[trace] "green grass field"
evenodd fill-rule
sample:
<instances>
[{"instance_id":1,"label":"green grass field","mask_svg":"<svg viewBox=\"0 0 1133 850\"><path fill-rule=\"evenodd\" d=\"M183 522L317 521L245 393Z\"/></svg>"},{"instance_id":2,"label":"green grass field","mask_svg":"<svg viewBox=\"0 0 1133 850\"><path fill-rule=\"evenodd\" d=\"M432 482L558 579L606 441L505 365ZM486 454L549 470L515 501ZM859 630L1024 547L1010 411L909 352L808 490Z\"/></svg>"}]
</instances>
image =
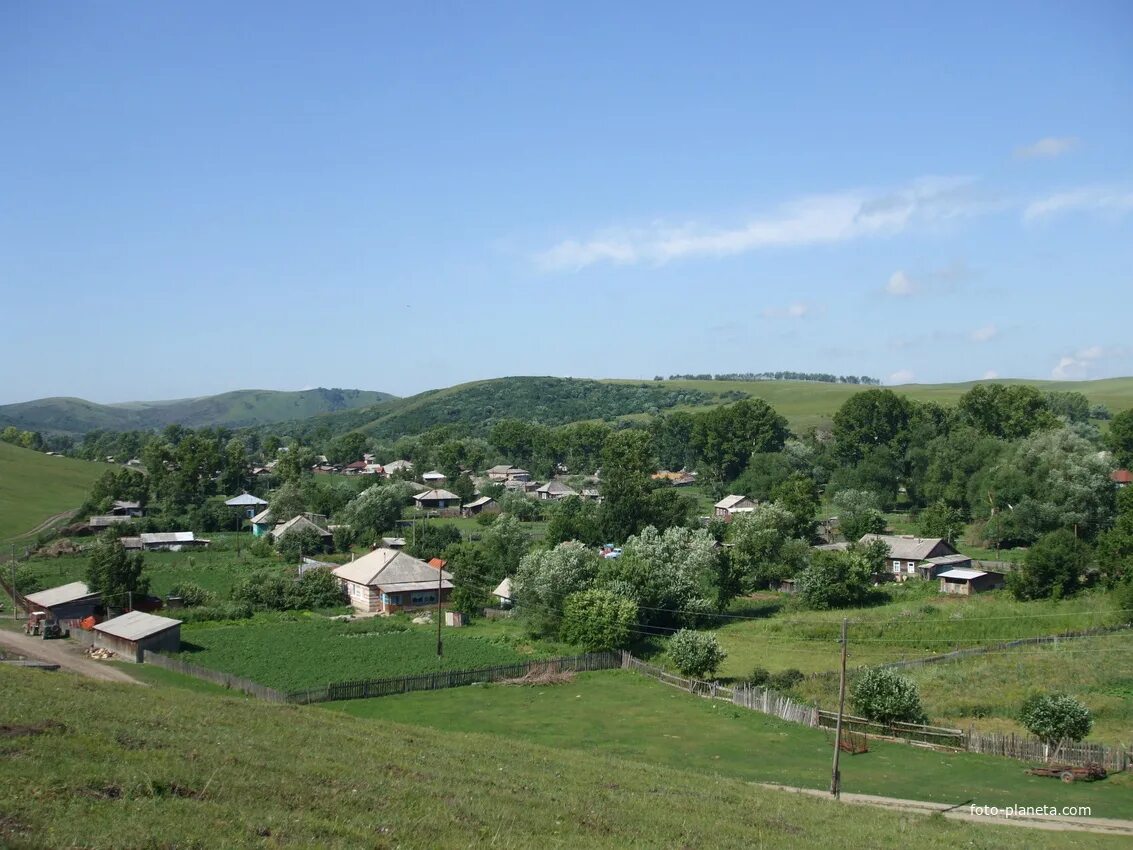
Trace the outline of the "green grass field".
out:
<instances>
[{"instance_id":1,"label":"green grass field","mask_svg":"<svg viewBox=\"0 0 1133 850\"><path fill-rule=\"evenodd\" d=\"M1062 601L1018 602L1003 590L968 598L942 597L931 583L911 582L887 587L890 603L872 608L822 612L791 609L792 600L780 594L762 594L755 598L737 600L730 611L737 619L723 619L716 633L728 656L720 672L725 677L746 678L756 666L776 671L795 667L805 673L835 670L839 661L837 640L842 618L849 618L849 665L855 667L926 656L968 647L1112 624L1119 619L1106 595L1097 591Z\"/></svg>"},{"instance_id":2,"label":"green grass field","mask_svg":"<svg viewBox=\"0 0 1133 850\"><path fill-rule=\"evenodd\" d=\"M207 536L214 542L208 549L192 552L148 552L144 554L146 573L150 577L151 593L166 596L175 585L185 582L195 583L216 594L219 599L227 599L235 583L248 573L265 569L282 571L292 569L274 557L258 558L249 551L251 535L243 533L238 553L234 533L212 533ZM89 554L81 553L73 556L49 557L35 557L20 566L21 578L34 580L39 587L46 588L84 579L89 561ZM77 539L85 547L94 546L94 538Z\"/></svg>"},{"instance_id":3,"label":"green grass field","mask_svg":"<svg viewBox=\"0 0 1133 850\"><path fill-rule=\"evenodd\" d=\"M85 500L94 481L111 466L74 459L47 455L0 442L0 542L8 541L36 528L50 517L79 507Z\"/></svg>"},{"instance_id":4,"label":"green grass field","mask_svg":"<svg viewBox=\"0 0 1133 850\"><path fill-rule=\"evenodd\" d=\"M404 676L443 670L472 669L550 655L545 647L537 648L497 630L485 630L481 638L475 627L443 630L444 657L436 657L436 627L409 624L405 618L374 618L352 622L334 621L311 614L290 615L259 615L251 620L234 623L186 624L182 629L182 652L180 657L195 664L226 671L281 690L295 690L348 680Z\"/></svg>"},{"instance_id":5,"label":"green grass field","mask_svg":"<svg viewBox=\"0 0 1133 850\"><path fill-rule=\"evenodd\" d=\"M900 674L917 683L925 709L934 724L959 728L973 726L983 731L1025 732L1015 717L1025 698L1034 691L1058 691L1072 695L1089 707L1096 723L1088 739L1133 747L1133 631L1065 641L1055 645L1026 646L968 658L899 670ZM837 682L834 676L804 681L794 690L805 699L830 708L837 705Z\"/></svg>"},{"instance_id":6,"label":"green grass field","mask_svg":"<svg viewBox=\"0 0 1133 850\"><path fill-rule=\"evenodd\" d=\"M387 722L410 722L450 731L477 731L498 735L511 742L528 741L564 750L606 754L659 766L674 767L711 776L816 788L829 787L831 733L788 723L720 701L702 699L625 670L578 675L574 682L549 687L491 685L328 704L326 710ZM844 791L958 804L1091 805L1095 816L1133 818L1133 775L1121 775L1102 783L1070 785L1024 775L1024 763L966 753L938 753L900 744L870 741L870 752L842 759Z\"/></svg>"},{"instance_id":7,"label":"green grass field","mask_svg":"<svg viewBox=\"0 0 1133 850\"><path fill-rule=\"evenodd\" d=\"M358 719L332 712L196 693L173 687L139 687L92 683L67 674L0 668L7 732L0 742L0 845L17 850L46 847L123 848L435 848L489 846L500 848L753 847L829 848L835 826L840 847L1007 850L1122 848L1128 839L972 824L851 806L755 787L710 765L667 766L591 749L536 745L508 729L505 737ZM1048 803L1077 790L1043 779ZM561 716L577 713L584 703L565 690ZM1109 808L1110 788L1094 788L1089 804ZM63 724L42 734L16 734L47 719ZM538 718L518 717L520 731ZM599 721L617 723L617 713ZM502 726L504 717L483 724Z\"/></svg>"}]
</instances>

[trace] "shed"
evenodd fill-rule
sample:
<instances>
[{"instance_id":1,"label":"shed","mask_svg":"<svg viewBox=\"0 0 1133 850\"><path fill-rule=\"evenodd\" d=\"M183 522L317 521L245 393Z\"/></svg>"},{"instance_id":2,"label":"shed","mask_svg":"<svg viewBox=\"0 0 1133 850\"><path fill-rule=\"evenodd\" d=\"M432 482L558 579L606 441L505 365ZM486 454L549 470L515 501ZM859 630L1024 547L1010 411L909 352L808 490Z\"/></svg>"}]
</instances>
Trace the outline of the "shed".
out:
<instances>
[{"instance_id":1,"label":"shed","mask_svg":"<svg viewBox=\"0 0 1133 850\"><path fill-rule=\"evenodd\" d=\"M144 651L168 651L175 652L180 649L180 629L182 621L137 611L132 611L93 627L95 646L111 650L124 660L142 663Z\"/></svg>"},{"instance_id":2,"label":"shed","mask_svg":"<svg viewBox=\"0 0 1133 850\"><path fill-rule=\"evenodd\" d=\"M418 508L434 508L438 509L453 508L459 508L461 500L458 495L443 489L432 489L412 496Z\"/></svg>"},{"instance_id":3,"label":"shed","mask_svg":"<svg viewBox=\"0 0 1133 850\"><path fill-rule=\"evenodd\" d=\"M236 507L241 508L247 518L251 518L263 509L268 505L267 501L246 492L242 494L225 501L225 505L229 507Z\"/></svg>"},{"instance_id":4,"label":"shed","mask_svg":"<svg viewBox=\"0 0 1133 850\"><path fill-rule=\"evenodd\" d=\"M195 533L191 531L171 532L143 533L139 537L142 548L147 551L161 550L172 551L180 551L197 547L206 547L212 542L208 539L196 538Z\"/></svg>"},{"instance_id":5,"label":"shed","mask_svg":"<svg viewBox=\"0 0 1133 850\"><path fill-rule=\"evenodd\" d=\"M80 620L95 613L96 608L101 607L101 597L99 593L91 591L86 583L79 581L47 589L26 595L26 599L37 609L47 611L56 619L65 620Z\"/></svg>"},{"instance_id":6,"label":"shed","mask_svg":"<svg viewBox=\"0 0 1133 850\"><path fill-rule=\"evenodd\" d=\"M491 594L498 599L501 607L509 607L512 603L512 583L510 578L504 578Z\"/></svg>"},{"instance_id":7,"label":"shed","mask_svg":"<svg viewBox=\"0 0 1133 850\"><path fill-rule=\"evenodd\" d=\"M1005 582L1003 574L973 569L965 569L961 568L946 571L939 574L941 593L959 595L967 595L1003 587Z\"/></svg>"},{"instance_id":8,"label":"shed","mask_svg":"<svg viewBox=\"0 0 1133 850\"><path fill-rule=\"evenodd\" d=\"M917 572L922 578L930 580L937 577L944 571L949 570L970 568L973 560L968 556L959 554L929 557L917 565Z\"/></svg>"},{"instance_id":9,"label":"shed","mask_svg":"<svg viewBox=\"0 0 1133 850\"><path fill-rule=\"evenodd\" d=\"M499 506L494 499L488 496L483 496L475 500L464 505L462 511L462 516L474 516L483 513L494 513L500 510Z\"/></svg>"}]
</instances>

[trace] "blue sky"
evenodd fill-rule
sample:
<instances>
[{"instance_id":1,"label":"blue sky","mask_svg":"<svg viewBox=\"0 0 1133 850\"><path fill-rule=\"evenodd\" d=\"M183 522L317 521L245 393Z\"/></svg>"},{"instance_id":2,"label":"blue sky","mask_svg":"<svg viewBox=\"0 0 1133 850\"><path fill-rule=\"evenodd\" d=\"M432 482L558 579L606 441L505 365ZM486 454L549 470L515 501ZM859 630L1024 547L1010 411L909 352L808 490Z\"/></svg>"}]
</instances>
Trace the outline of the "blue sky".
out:
<instances>
[{"instance_id":1,"label":"blue sky","mask_svg":"<svg viewBox=\"0 0 1133 850\"><path fill-rule=\"evenodd\" d=\"M0 291L6 319L0 339L0 403L70 394L104 402L200 395L240 388L356 387L405 394L479 378L518 374L620 377L791 369L874 375L895 384L1001 377L1078 378L1133 375L1133 3L617 4L35 3L0 3Z\"/></svg>"}]
</instances>

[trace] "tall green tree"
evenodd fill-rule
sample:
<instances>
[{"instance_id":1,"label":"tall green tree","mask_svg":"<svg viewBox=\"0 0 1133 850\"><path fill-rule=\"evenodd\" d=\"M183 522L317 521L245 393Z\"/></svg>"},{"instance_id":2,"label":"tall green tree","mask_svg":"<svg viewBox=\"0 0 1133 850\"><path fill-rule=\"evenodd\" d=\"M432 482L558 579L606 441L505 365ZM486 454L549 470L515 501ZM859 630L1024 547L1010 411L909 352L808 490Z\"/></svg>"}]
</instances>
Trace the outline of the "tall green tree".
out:
<instances>
[{"instance_id":1,"label":"tall green tree","mask_svg":"<svg viewBox=\"0 0 1133 850\"><path fill-rule=\"evenodd\" d=\"M1119 467L1128 468L1133 467L1133 408L1117 414L1112 418L1109 430L1105 437L1107 447L1113 452L1114 459Z\"/></svg>"},{"instance_id":2,"label":"tall green tree","mask_svg":"<svg viewBox=\"0 0 1133 850\"><path fill-rule=\"evenodd\" d=\"M1059 599L1074 594L1080 586L1080 579L1089 565L1091 557L1091 548L1067 529L1062 529L1043 536L1029 549L1022 566L1008 575L1007 586L1018 600L1029 600L1047 598Z\"/></svg>"},{"instance_id":3,"label":"tall green tree","mask_svg":"<svg viewBox=\"0 0 1133 850\"><path fill-rule=\"evenodd\" d=\"M692 431L692 444L708 474L717 481L729 481L737 477L747 466L754 453L780 451L789 435L788 421L762 399L745 399L734 404L715 408L697 417Z\"/></svg>"},{"instance_id":4,"label":"tall green tree","mask_svg":"<svg viewBox=\"0 0 1133 850\"><path fill-rule=\"evenodd\" d=\"M971 425L982 433L1008 440L1014 440L1026 437L1037 431L1055 427L1059 424L1056 416L1052 413L1046 397L1035 388L1028 385L978 384L960 398L958 405L958 414L961 420Z\"/></svg>"},{"instance_id":5,"label":"tall green tree","mask_svg":"<svg viewBox=\"0 0 1133 850\"><path fill-rule=\"evenodd\" d=\"M144 573L145 565L142 553L129 554L116 537L108 535L97 542L87 566L86 582L90 589L101 594L106 605L119 609L126 609L130 594L137 596L145 595L149 590L149 578Z\"/></svg>"},{"instance_id":6,"label":"tall green tree","mask_svg":"<svg viewBox=\"0 0 1133 850\"><path fill-rule=\"evenodd\" d=\"M875 389L858 392L845 401L833 417L833 430L836 456L844 463L857 464L870 450L880 447L888 447L899 456L903 456L907 447L908 433L914 406L905 398L887 389Z\"/></svg>"},{"instance_id":7,"label":"tall green tree","mask_svg":"<svg viewBox=\"0 0 1133 850\"><path fill-rule=\"evenodd\" d=\"M619 542L640 531L649 521L648 495L652 487L650 477L656 469L656 462L652 452L650 435L644 430L629 429L613 433L607 440L602 452L601 489L603 499L600 511L602 530L608 541Z\"/></svg>"}]
</instances>

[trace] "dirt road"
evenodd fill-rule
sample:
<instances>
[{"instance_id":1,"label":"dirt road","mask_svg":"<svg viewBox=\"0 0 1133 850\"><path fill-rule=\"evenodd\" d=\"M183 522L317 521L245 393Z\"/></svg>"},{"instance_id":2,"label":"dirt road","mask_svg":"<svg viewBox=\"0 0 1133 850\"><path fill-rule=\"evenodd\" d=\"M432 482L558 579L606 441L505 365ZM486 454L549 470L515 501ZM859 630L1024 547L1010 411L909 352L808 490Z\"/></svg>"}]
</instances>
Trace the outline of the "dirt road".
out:
<instances>
[{"instance_id":1,"label":"dirt road","mask_svg":"<svg viewBox=\"0 0 1133 850\"><path fill-rule=\"evenodd\" d=\"M968 803L956 808L945 804L868 795L843 793L840 798L841 802L853 805L865 805L912 813L927 814L940 813L944 818L986 825L1002 825L1060 831L1076 831L1133 837L1133 821L1113 819L1056 815L1036 815L1004 817L973 814ZM830 800L830 794L826 791L763 783L756 783L764 787L804 794Z\"/></svg>"},{"instance_id":2,"label":"dirt road","mask_svg":"<svg viewBox=\"0 0 1133 850\"><path fill-rule=\"evenodd\" d=\"M98 680L138 684L139 682L120 670L101 662L94 661L86 657L75 644L67 640L52 640L46 641L39 637L27 636L20 632L0 628L0 648L34 659L59 664L61 668Z\"/></svg>"}]
</instances>

